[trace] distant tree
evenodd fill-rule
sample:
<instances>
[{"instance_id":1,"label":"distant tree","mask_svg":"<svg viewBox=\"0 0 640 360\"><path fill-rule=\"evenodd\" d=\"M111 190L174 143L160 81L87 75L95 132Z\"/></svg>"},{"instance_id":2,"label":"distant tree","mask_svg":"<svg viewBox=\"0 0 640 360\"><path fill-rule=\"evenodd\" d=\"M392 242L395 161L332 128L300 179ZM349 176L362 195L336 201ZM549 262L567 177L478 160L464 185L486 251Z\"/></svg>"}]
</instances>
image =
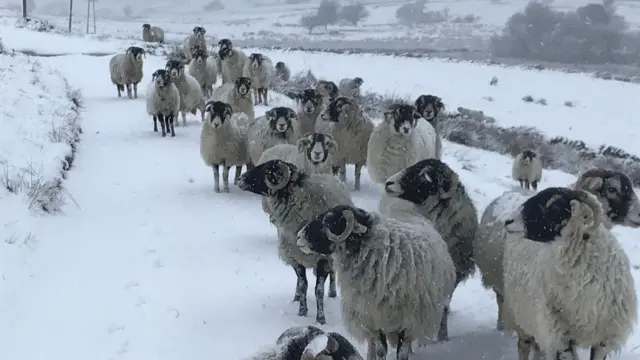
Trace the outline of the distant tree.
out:
<instances>
[{"instance_id":1,"label":"distant tree","mask_svg":"<svg viewBox=\"0 0 640 360\"><path fill-rule=\"evenodd\" d=\"M325 24L325 23L318 18L316 14L312 15L303 16L300 20L300 25L308 29L310 34L311 34L314 27L326 25Z\"/></svg>"},{"instance_id":2,"label":"distant tree","mask_svg":"<svg viewBox=\"0 0 640 360\"><path fill-rule=\"evenodd\" d=\"M603 4L590 3L578 8L576 12L581 19L587 23L597 25L595 24L604 25L609 24L612 14L607 10Z\"/></svg>"},{"instance_id":3,"label":"distant tree","mask_svg":"<svg viewBox=\"0 0 640 360\"><path fill-rule=\"evenodd\" d=\"M324 25L326 30L328 25L336 24L339 19L338 12L339 14L339 3L335 0L322 0L316 14L317 19L322 23L319 25Z\"/></svg>"},{"instance_id":4,"label":"distant tree","mask_svg":"<svg viewBox=\"0 0 640 360\"><path fill-rule=\"evenodd\" d=\"M125 5L123 11L125 16L128 17L132 17L133 15L133 10L131 6L129 5Z\"/></svg>"},{"instance_id":5,"label":"distant tree","mask_svg":"<svg viewBox=\"0 0 640 360\"><path fill-rule=\"evenodd\" d=\"M370 14L364 5L360 4L354 4L350 5L343 6L340 10L339 17L352 24L357 25L361 21L368 17Z\"/></svg>"}]
</instances>

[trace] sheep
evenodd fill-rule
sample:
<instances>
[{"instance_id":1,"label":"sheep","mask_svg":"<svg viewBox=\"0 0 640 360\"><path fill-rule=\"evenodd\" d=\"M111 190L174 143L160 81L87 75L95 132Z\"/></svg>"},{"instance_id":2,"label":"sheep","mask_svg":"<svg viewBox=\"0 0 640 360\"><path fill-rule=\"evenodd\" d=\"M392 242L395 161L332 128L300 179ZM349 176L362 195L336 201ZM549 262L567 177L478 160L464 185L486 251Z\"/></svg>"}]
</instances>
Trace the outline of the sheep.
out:
<instances>
[{"instance_id":1,"label":"sheep","mask_svg":"<svg viewBox=\"0 0 640 360\"><path fill-rule=\"evenodd\" d=\"M275 78L279 81L286 82L290 80L291 73L289 67L283 62L281 61L276 63L275 68Z\"/></svg>"},{"instance_id":2,"label":"sheep","mask_svg":"<svg viewBox=\"0 0 640 360\"><path fill-rule=\"evenodd\" d=\"M138 98L137 90L138 84L142 81L143 75L143 56L146 57L144 49L136 46L130 46L124 54L115 54L110 60L109 65L111 80L117 89L118 97L121 97L121 92L126 88L128 99ZM133 98L132 95L132 84L133 86Z\"/></svg>"},{"instance_id":3,"label":"sheep","mask_svg":"<svg viewBox=\"0 0 640 360\"><path fill-rule=\"evenodd\" d=\"M244 67L247 61L247 57L243 51L233 48L229 41L229 44L220 45L220 49L218 53L221 60L222 82L223 84L232 83L238 78L243 76ZM222 41L227 39L223 39Z\"/></svg>"},{"instance_id":4,"label":"sheep","mask_svg":"<svg viewBox=\"0 0 640 360\"><path fill-rule=\"evenodd\" d=\"M340 96L339 88L334 82L325 80L319 80L316 85L315 90L322 95L323 99L323 103L326 105Z\"/></svg>"},{"instance_id":5,"label":"sheep","mask_svg":"<svg viewBox=\"0 0 640 360\"><path fill-rule=\"evenodd\" d=\"M195 78L184 71L185 62L178 60L168 60L166 64L166 69L170 72L171 76L179 91L181 100L180 106L180 110L182 117L182 122L183 126L186 126L186 113L189 112L196 116L198 110L200 110L202 122L204 119L204 115L205 101L200 84L198 82ZM179 123L176 120L176 125Z\"/></svg>"},{"instance_id":6,"label":"sheep","mask_svg":"<svg viewBox=\"0 0 640 360\"><path fill-rule=\"evenodd\" d=\"M188 73L197 80L201 87L204 97L210 97L213 92L213 87L217 81L217 75L218 71L215 59L209 56L207 51L203 49L197 48L193 53L193 60L189 65Z\"/></svg>"},{"instance_id":7,"label":"sheep","mask_svg":"<svg viewBox=\"0 0 640 360\"><path fill-rule=\"evenodd\" d=\"M517 331L519 337L518 346L519 360L527 360L533 340L547 359L577 359L576 347L591 347L591 360L604 360L609 354L620 350L633 330L637 317L637 297L628 257L610 230L603 226L603 210L596 196L586 191L557 187L551 187L541 191L527 200L514 211L504 223L507 234L504 251L504 306L509 310L505 328Z\"/></svg>"},{"instance_id":8,"label":"sheep","mask_svg":"<svg viewBox=\"0 0 640 360\"><path fill-rule=\"evenodd\" d=\"M349 97L356 99L361 99L361 87L363 83L363 79L359 77L354 78L344 78L339 81L339 92L340 96Z\"/></svg>"},{"instance_id":9,"label":"sheep","mask_svg":"<svg viewBox=\"0 0 640 360\"><path fill-rule=\"evenodd\" d=\"M355 190L360 190L361 169L366 163L368 142L373 130L374 126L370 119L365 116L361 108L355 101L345 97L339 97L330 103L321 115L322 120L332 123L332 135L338 144L339 150L336 155L333 168L334 174L339 173L340 179L346 183L346 164L355 164L354 183Z\"/></svg>"},{"instance_id":10,"label":"sheep","mask_svg":"<svg viewBox=\"0 0 640 360\"><path fill-rule=\"evenodd\" d=\"M533 194L530 190L519 189L515 191L508 191L491 201L483 213L480 222L477 235L473 244L473 255L481 275L483 287L495 292L498 311L498 318L496 326L497 330L503 330L504 326L503 301L504 289L503 268L504 246L507 234L504 228L503 223L510 214ZM633 228L640 228L640 201L635 193L632 183L628 176L623 173L604 169L594 168L586 171L579 176L575 184L571 185L573 189L587 191L597 196L605 212L604 225L609 229L616 225Z\"/></svg>"},{"instance_id":11,"label":"sheep","mask_svg":"<svg viewBox=\"0 0 640 360\"><path fill-rule=\"evenodd\" d=\"M235 112L242 112L246 114L251 122L253 122L255 118L255 111L253 102L251 98L251 79L244 77L239 77L232 83L223 84L219 87L215 89L212 95L213 100L226 102L231 105Z\"/></svg>"},{"instance_id":12,"label":"sheep","mask_svg":"<svg viewBox=\"0 0 640 360\"><path fill-rule=\"evenodd\" d=\"M542 171L542 162L538 154L532 150L524 150L515 157L512 167L512 178L520 183L520 187L527 189L533 188L536 192L538 183L541 179Z\"/></svg>"},{"instance_id":13,"label":"sheep","mask_svg":"<svg viewBox=\"0 0 640 360\"><path fill-rule=\"evenodd\" d=\"M164 41L164 31L162 28L155 26L152 27L150 24L146 23L142 25L143 31L142 35L143 41L148 42L157 42L162 44Z\"/></svg>"},{"instance_id":14,"label":"sheep","mask_svg":"<svg viewBox=\"0 0 640 360\"><path fill-rule=\"evenodd\" d=\"M246 118L243 114L233 113L232 107L228 104L218 101L211 101L206 104L205 111L205 120L202 126L200 148L200 153L205 165L212 167L214 175L214 192L220 193L219 176L219 167L222 166L223 172L223 192L229 192L229 185L228 180L230 167L235 166L234 186L237 184L241 174L242 166L249 163L245 140L247 123Z\"/></svg>"},{"instance_id":15,"label":"sheep","mask_svg":"<svg viewBox=\"0 0 640 360\"><path fill-rule=\"evenodd\" d=\"M225 49L226 48L231 49L233 48L233 44L232 43L229 39L224 38L218 41L219 50Z\"/></svg>"},{"instance_id":16,"label":"sheep","mask_svg":"<svg viewBox=\"0 0 640 360\"><path fill-rule=\"evenodd\" d=\"M183 51L185 55L187 64L191 61L193 57L192 52L196 46L204 50L208 49L205 37L206 31L203 27L197 26L193 28L193 34L187 37L183 42Z\"/></svg>"},{"instance_id":17,"label":"sheep","mask_svg":"<svg viewBox=\"0 0 640 360\"><path fill-rule=\"evenodd\" d=\"M341 205L353 205L349 192L345 185L332 176L324 174L305 174L294 165L280 160L271 160L245 172L240 178L238 185L242 190L251 192L266 197L271 212L270 216L272 223L276 226L278 235L278 250L281 260L293 268L297 276L297 282L294 301L299 301L299 316L306 316L308 311L306 294L308 285L306 274L306 268L313 268L317 279L315 290L317 305L316 321L321 324L325 324L326 320L324 312L324 287L325 281L329 276L329 297L334 299L337 295L335 284L335 274L333 268L333 261L330 256L303 253L296 244L296 233L308 222L321 213L334 206Z\"/></svg>"},{"instance_id":18,"label":"sheep","mask_svg":"<svg viewBox=\"0 0 640 360\"><path fill-rule=\"evenodd\" d=\"M385 216L348 205L338 205L318 216L297 233L297 244L304 253L313 254L332 255L340 286L342 317L347 331L357 339L368 342L367 360L385 360L387 353L387 340L397 348L397 360L408 360L412 340L432 337L438 329L443 315L443 309L448 306L455 282L455 268L443 239L428 220L405 222L400 219Z\"/></svg>"},{"instance_id":19,"label":"sheep","mask_svg":"<svg viewBox=\"0 0 640 360\"><path fill-rule=\"evenodd\" d=\"M312 132L317 132L330 133L332 130L331 123L323 121L317 121L324 109L323 102L323 97L314 89L306 89L294 95L294 96L298 102L297 123L298 136Z\"/></svg>"},{"instance_id":20,"label":"sheep","mask_svg":"<svg viewBox=\"0 0 640 360\"><path fill-rule=\"evenodd\" d=\"M266 112L264 116L258 118L250 124L247 134L247 146L250 159L252 164L257 164L264 151L278 144L294 144L296 140L296 133L292 123L296 118L296 113L291 109L287 107L275 107Z\"/></svg>"},{"instance_id":21,"label":"sheep","mask_svg":"<svg viewBox=\"0 0 640 360\"><path fill-rule=\"evenodd\" d=\"M251 79L252 85L254 92L254 104L256 105L262 103L266 106L268 106L268 89L270 88L274 74L273 64L270 58L260 53L251 53L247 61L245 61L243 69L243 76Z\"/></svg>"},{"instance_id":22,"label":"sheep","mask_svg":"<svg viewBox=\"0 0 640 360\"><path fill-rule=\"evenodd\" d=\"M278 144L265 150L260 157L257 164L261 164L270 160L279 159L294 164L305 173L310 174L332 174L331 163L331 158L337 149L337 145L332 136L328 134L320 133L307 133L297 141L297 145L287 144Z\"/></svg>"},{"instance_id":23,"label":"sheep","mask_svg":"<svg viewBox=\"0 0 640 360\"><path fill-rule=\"evenodd\" d=\"M473 256L473 242L478 232L478 217L476 208L465 187L460 181L458 174L445 163L437 159L426 159L416 163L401 171L389 177L385 185L385 193L381 198L379 208L383 214L393 211L407 211L420 214L432 223L447 244L449 252L455 266L455 288L470 277L475 271L475 262ZM447 321L449 310L447 306L443 315L441 330L437 336L440 341L448 340L448 328Z\"/></svg>"},{"instance_id":24,"label":"sheep","mask_svg":"<svg viewBox=\"0 0 640 360\"><path fill-rule=\"evenodd\" d=\"M159 119L162 133L162 137L166 137L167 131L170 131L171 137L175 137L174 120L179 113L180 99L180 95L178 89L173 83L169 72L163 69L158 69L152 75L152 81L148 87L146 99L147 113L153 116L154 128L154 132L158 132L157 123Z\"/></svg>"},{"instance_id":25,"label":"sheep","mask_svg":"<svg viewBox=\"0 0 640 360\"><path fill-rule=\"evenodd\" d=\"M392 104L384 111L384 121L375 127L368 142L366 164L368 171L374 183L384 184L390 176L421 160L436 157L436 134L433 128L416 110L414 106L407 104Z\"/></svg>"},{"instance_id":26,"label":"sheep","mask_svg":"<svg viewBox=\"0 0 640 360\"><path fill-rule=\"evenodd\" d=\"M442 141L440 131L440 126L439 121L440 115L445 109L442 99L433 95L420 95L416 100L414 104L418 113L432 125L436 133L436 154L435 158L441 159L442 145Z\"/></svg>"}]
</instances>

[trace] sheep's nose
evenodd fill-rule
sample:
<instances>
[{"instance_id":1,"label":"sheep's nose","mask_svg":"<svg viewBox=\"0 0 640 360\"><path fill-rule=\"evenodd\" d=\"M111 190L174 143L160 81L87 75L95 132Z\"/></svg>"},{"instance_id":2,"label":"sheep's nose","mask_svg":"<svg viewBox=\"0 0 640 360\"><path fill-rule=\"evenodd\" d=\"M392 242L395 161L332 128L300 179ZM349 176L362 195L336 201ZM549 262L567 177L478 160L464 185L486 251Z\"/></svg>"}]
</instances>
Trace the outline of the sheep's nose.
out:
<instances>
[{"instance_id":1,"label":"sheep's nose","mask_svg":"<svg viewBox=\"0 0 640 360\"><path fill-rule=\"evenodd\" d=\"M514 220L512 219L508 219L510 220L506 220L504 224L506 226L507 226L514 223Z\"/></svg>"},{"instance_id":2,"label":"sheep's nose","mask_svg":"<svg viewBox=\"0 0 640 360\"><path fill-rule=\"evenodd\" d=\"M322 152L316 151L314 151L314 155L317 157L320 157L322 154Z\"/></svg>"},{"instance_id":3,"label":"sheep's nose","mask_svg":"<svg viewBox=\"0 0 640 360\"><path fill-rule=\"evenodd\" d=\"M385 184L385 191L389 192L393 190L391 188L394 184L394 182L390 181L387 181Z\"/></svg>"}]
</instances>

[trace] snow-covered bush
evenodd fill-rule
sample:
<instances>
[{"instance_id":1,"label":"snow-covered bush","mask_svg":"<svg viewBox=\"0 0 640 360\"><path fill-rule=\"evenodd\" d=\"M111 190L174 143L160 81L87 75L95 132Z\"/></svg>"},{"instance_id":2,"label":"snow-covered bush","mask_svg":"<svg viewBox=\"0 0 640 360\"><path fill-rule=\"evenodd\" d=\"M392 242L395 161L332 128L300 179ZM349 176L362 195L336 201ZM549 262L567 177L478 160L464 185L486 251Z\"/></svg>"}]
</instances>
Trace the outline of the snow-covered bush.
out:
<instances>
[{"instance_id":1,"label":"snow-covered bush","mask_svg":"<svg viewBox=\"0 0 640 360\"><path fill-rule=\"evenodd\" d=\"M0 39L0 55L4 55L7 54L7 50L3 42L1 36Z\"/></svg>"},{"instance_id":2,"label":"snow-covered bush","mask_svg":"<svg viewBox=\"0 0 640 360\"><path fill-rule=\"evenodd\" d=\"M353 4L347 5L342 7L339 12L339 17L340 19L350 23L353 25L357 25L361 21L369 17L370 13L363 4Z\"/></svg>"},{"instance_id":3,"label":"snow-covered bush","mask_svg":"<svg viewBox=\"0 0 640 360\"><path fill-rule=\"evenodd\" d=\"M131 6L129 5L125 5L123 9L124 15L127 17L133 17L133 10Z\"/></svg>"}]
</instances>

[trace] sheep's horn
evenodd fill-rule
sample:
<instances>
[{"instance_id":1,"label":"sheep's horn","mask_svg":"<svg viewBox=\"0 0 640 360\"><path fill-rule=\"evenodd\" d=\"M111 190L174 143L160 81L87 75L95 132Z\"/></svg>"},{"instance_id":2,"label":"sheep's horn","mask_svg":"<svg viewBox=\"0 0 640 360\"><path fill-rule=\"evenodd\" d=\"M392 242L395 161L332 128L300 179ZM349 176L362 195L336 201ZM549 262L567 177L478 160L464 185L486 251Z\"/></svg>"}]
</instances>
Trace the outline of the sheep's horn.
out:
<instances>
[{"instance_id":1,"label":"sheep's horn","mask_svg":"<svg viewBox=\"0 0 640 360\"><path fill-rule=\"evenodd\" d=\"M283 173L283 178L278 183L274 183L269 180L268 177L265 177L265 182L268 188L275 192L276 191L280 190L286 186L290 180L291 176L290 170L288 166L287 165L283 163L279 163L279 167Z\"/></svg>"},{"instance_id":2,"label":"sheep's horn","mask_svg":"<svg viewBox=\"0 0 640 360\"><path fill-rule=\"evenodd\" d=\"M459 178L457 174L453 171L451 171L451 174L450 179L451 185L448 191L444 191L442 188L440 191L440 198L443 199L447 199L451 198L456 191L459 182Z\"/></svg>"},{"instance_id":3,"label":"sheep's horn","mask_svg":"<svg viewBox=\"0 0 640 360\"><path fill-rule=\"evenodd\" d=\"M591 230L595 230L602 223L603 219L603 211L602 207L600 203L595 196L585 191L581 191L581 199L584 203L590 207L593 213L593 224L587 229Z\"/></svg>"},{"instance_id":4,"label":"sheep's horn","mask_svg":"<svg viewBox=\"0 0 640 360\"><path fill-rule=\"evenodd\" d=\"M329 230L327 230L334 242L344 242L349 236L353 232L355 224L355 217L352 211L348 210L343 210L342 215L345 219L346 224L345 229L341 234L335 234ZM329 214L327 214L323 220L324 222Z\"/></svg>"}]
</instances>

